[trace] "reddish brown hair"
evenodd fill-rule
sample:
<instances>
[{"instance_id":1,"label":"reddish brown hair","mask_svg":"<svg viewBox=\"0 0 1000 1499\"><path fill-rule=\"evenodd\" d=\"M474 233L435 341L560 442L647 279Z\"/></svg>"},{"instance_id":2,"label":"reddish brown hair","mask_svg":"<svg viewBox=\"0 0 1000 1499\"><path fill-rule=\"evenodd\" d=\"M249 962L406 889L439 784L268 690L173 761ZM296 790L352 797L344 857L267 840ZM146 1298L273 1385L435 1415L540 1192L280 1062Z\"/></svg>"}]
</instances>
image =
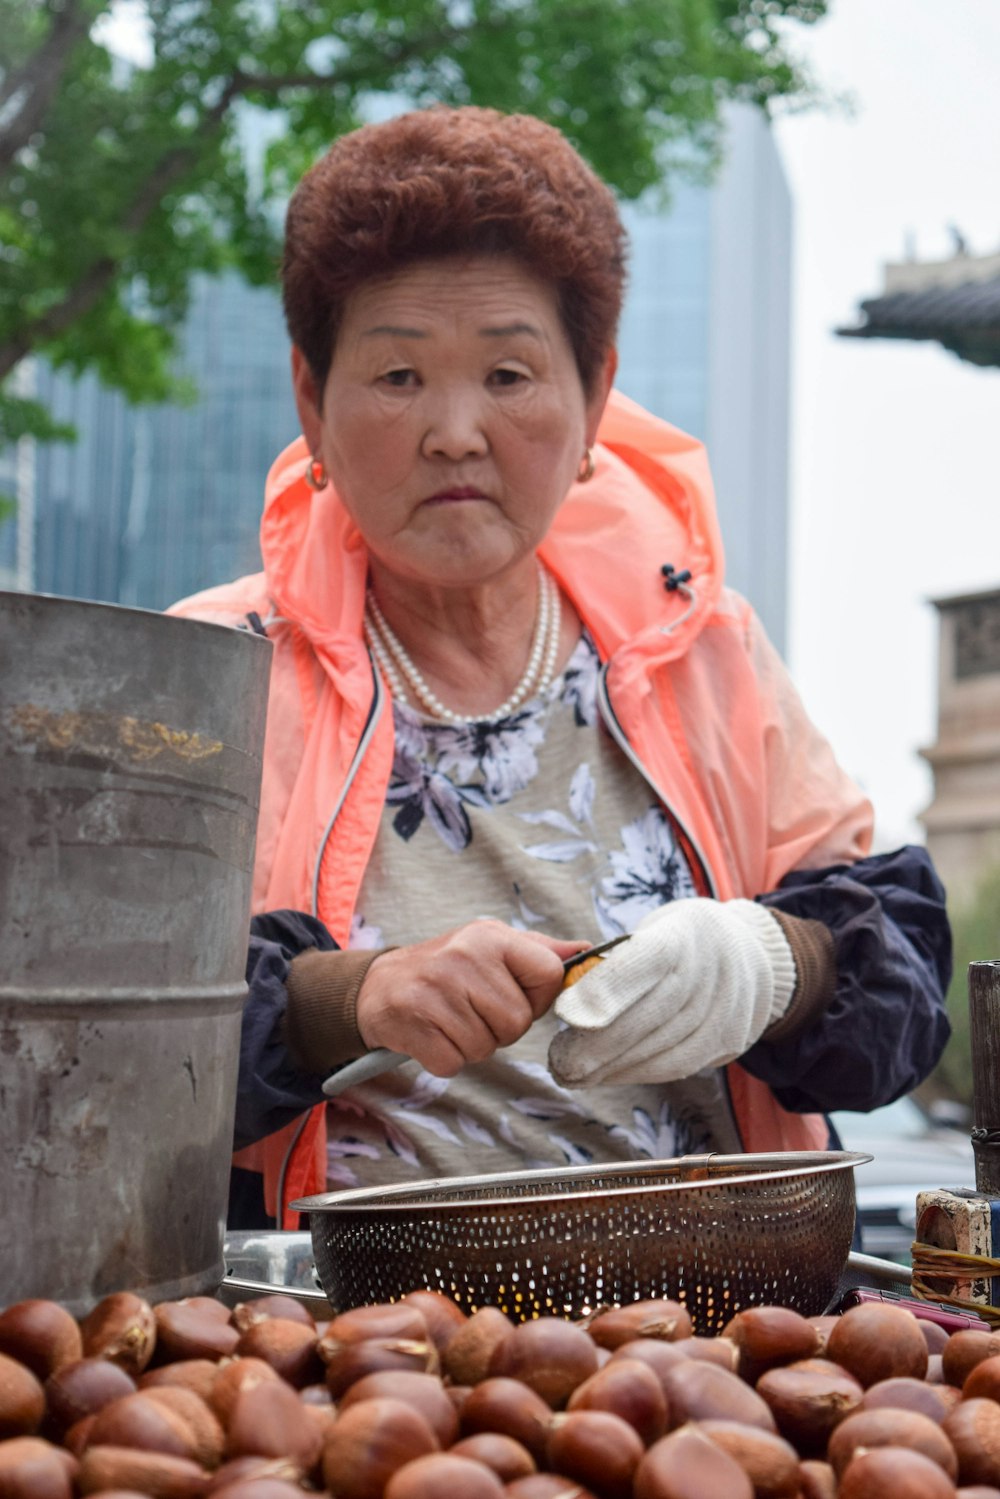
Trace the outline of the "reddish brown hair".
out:
<instances>
[{"instance_id":1,"label":"reddish brown hair","mask_svg":"<svg viewBox=\"0 0 1000 1499\"><path fill-rule=\"evenodd\" d=\"M291 338L304 355L321 390L326 381L345 301L360 284L425 258L461 254L510 254L556 287L559 308L585 391L591 393L605 355L613 344L624 290L626 239L613 196L559 131L535 118L476 107L434 107L361 128L343 137L303 176L289 204L282 275L285 315Z\"/></svg>"}]
</instances>

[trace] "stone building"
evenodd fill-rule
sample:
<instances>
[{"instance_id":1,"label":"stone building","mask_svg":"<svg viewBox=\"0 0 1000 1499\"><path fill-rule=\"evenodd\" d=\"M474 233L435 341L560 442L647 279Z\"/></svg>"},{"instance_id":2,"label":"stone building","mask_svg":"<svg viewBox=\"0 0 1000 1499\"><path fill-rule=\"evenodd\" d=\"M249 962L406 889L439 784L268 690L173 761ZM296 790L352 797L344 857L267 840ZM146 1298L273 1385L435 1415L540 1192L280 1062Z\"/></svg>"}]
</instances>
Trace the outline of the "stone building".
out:
<instances>
[{"instance_id":1,"label":"stone building","mask_svg":"<svg viewBox=\"0 0 1000 1499\"><path fill-rule=\"evenodd\" d=\"M1000 868L1000 588L934 600L939 616L939 689L937 741L921 752L934 773L934 796L921 819L926 830L927 845L955 907L967 902L980 878L991 868Z\"/></svg>"}]
</instances>

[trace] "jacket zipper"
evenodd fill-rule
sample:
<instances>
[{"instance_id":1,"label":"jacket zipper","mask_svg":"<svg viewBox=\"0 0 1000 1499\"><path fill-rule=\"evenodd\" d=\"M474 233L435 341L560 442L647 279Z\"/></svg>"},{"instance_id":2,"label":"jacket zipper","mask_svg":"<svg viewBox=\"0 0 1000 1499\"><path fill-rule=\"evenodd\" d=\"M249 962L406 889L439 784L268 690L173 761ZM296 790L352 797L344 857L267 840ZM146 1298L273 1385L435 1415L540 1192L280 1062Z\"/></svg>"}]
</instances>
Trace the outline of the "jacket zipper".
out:
<instances>
[{"instance_id":1,"label":"jacket zipper","mask_svg":"<svg viewBox=\"0 0 1000 1499\"><path fill-rule=\"evenodd\" d=\"M607 681L607 675L610 663L606 663L601 667L598 678L597 701L605 725L620 748L657 796L693 851L697 858L703 880L712 897L718 899L718 890L707 861L698 843L676 812L670 800L653 778L634 750L623 729L611 702Z\"/></svg>"},{"instance_id":2,"label":"jacket zipper","mask_svg":"<svg viewBox=\"0 0 1000 1499\"><path fill-rule=\"evenodd\" d=\"M318 917L318 886L323 855L334 825L373 736L384 706L384 693L380 677L369 652L373 681L373 695L368 715L340 792L322 835L315 860L311 897L311 915ZM277 1215L276 1227L280 1229L283 1221L285 1181L293 1154L312 1111L308 1109L303 1115L287 1146L278 1175L276 1186Z\"/></svg>"},{"instance_id":3,"label":"jacket zipper","mask_svg":"<svg viewBox=\"0 0 1000 1499\"><path fill-rule=\"evenodd\" d=\"M323 856L336 819L339 814L379 722L384 704L384 692L381 679L369 652L373 681L373 695L368 716L342 787L321 838L315 861L311 897L311 914L318 917L318 886Z\"/></svg>"}]
</instances>

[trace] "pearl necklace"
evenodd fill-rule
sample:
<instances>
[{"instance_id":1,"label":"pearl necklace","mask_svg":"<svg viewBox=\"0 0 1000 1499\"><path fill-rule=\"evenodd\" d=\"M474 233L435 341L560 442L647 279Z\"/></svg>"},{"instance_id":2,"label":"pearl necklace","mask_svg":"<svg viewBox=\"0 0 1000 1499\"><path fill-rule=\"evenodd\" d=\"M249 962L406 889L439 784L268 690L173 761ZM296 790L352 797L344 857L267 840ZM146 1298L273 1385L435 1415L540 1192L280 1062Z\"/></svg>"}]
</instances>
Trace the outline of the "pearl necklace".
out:
<instances>
[{"instance_id":1,"label":"pearl necklace","mask_svg":"<svg viewBox=\"0 0 1000 1499\"><path fill-rule=\"evenodd\" d=\"M394 697L408 702L407 685L415 699L432 717L453 724L499 720L508 717L533 693L544 692L553 680L558 654L561 629L561 616L558 585L538 561L538 607L531 651L525 672L509 696L497 709L472 715L452 711L437 698L386 620L371 589L367 591L364 618L364 634Z\"/></svg>"}]
</instances>

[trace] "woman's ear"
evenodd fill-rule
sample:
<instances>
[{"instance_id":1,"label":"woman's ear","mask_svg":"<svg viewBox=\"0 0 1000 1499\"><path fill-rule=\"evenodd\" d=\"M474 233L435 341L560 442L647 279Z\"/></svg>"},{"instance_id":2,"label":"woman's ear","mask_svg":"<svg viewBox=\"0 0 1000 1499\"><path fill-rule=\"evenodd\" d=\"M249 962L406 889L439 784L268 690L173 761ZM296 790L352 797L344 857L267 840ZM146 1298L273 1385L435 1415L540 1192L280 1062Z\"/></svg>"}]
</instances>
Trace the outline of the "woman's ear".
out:
<instances>
[{"instance_id":1,"label":"woman's ear","mask_svg":"<svg viewBox=\"0 0 1000 1499\"><path fill-rule=\"evenodd\" d=\"M293 390L301 428L311 454L315 457L321 457L320 447L322 434L322 395L306 358L298 347L293 346L291 352L291 363Z\"/></svg>"},{"instance_id":2,"label":"woman's ear","mask_svg":"<svg viewBox=\"0 0 1000 1499\"><path fill-rule=\"evenodd\" d=\"M587 399L586 414L586 443L589 448L595 443L602 416L613 385L618 363L617 349L613 347L608 351L596 380L593 394Z\"/></svg>"}]
</instances>

